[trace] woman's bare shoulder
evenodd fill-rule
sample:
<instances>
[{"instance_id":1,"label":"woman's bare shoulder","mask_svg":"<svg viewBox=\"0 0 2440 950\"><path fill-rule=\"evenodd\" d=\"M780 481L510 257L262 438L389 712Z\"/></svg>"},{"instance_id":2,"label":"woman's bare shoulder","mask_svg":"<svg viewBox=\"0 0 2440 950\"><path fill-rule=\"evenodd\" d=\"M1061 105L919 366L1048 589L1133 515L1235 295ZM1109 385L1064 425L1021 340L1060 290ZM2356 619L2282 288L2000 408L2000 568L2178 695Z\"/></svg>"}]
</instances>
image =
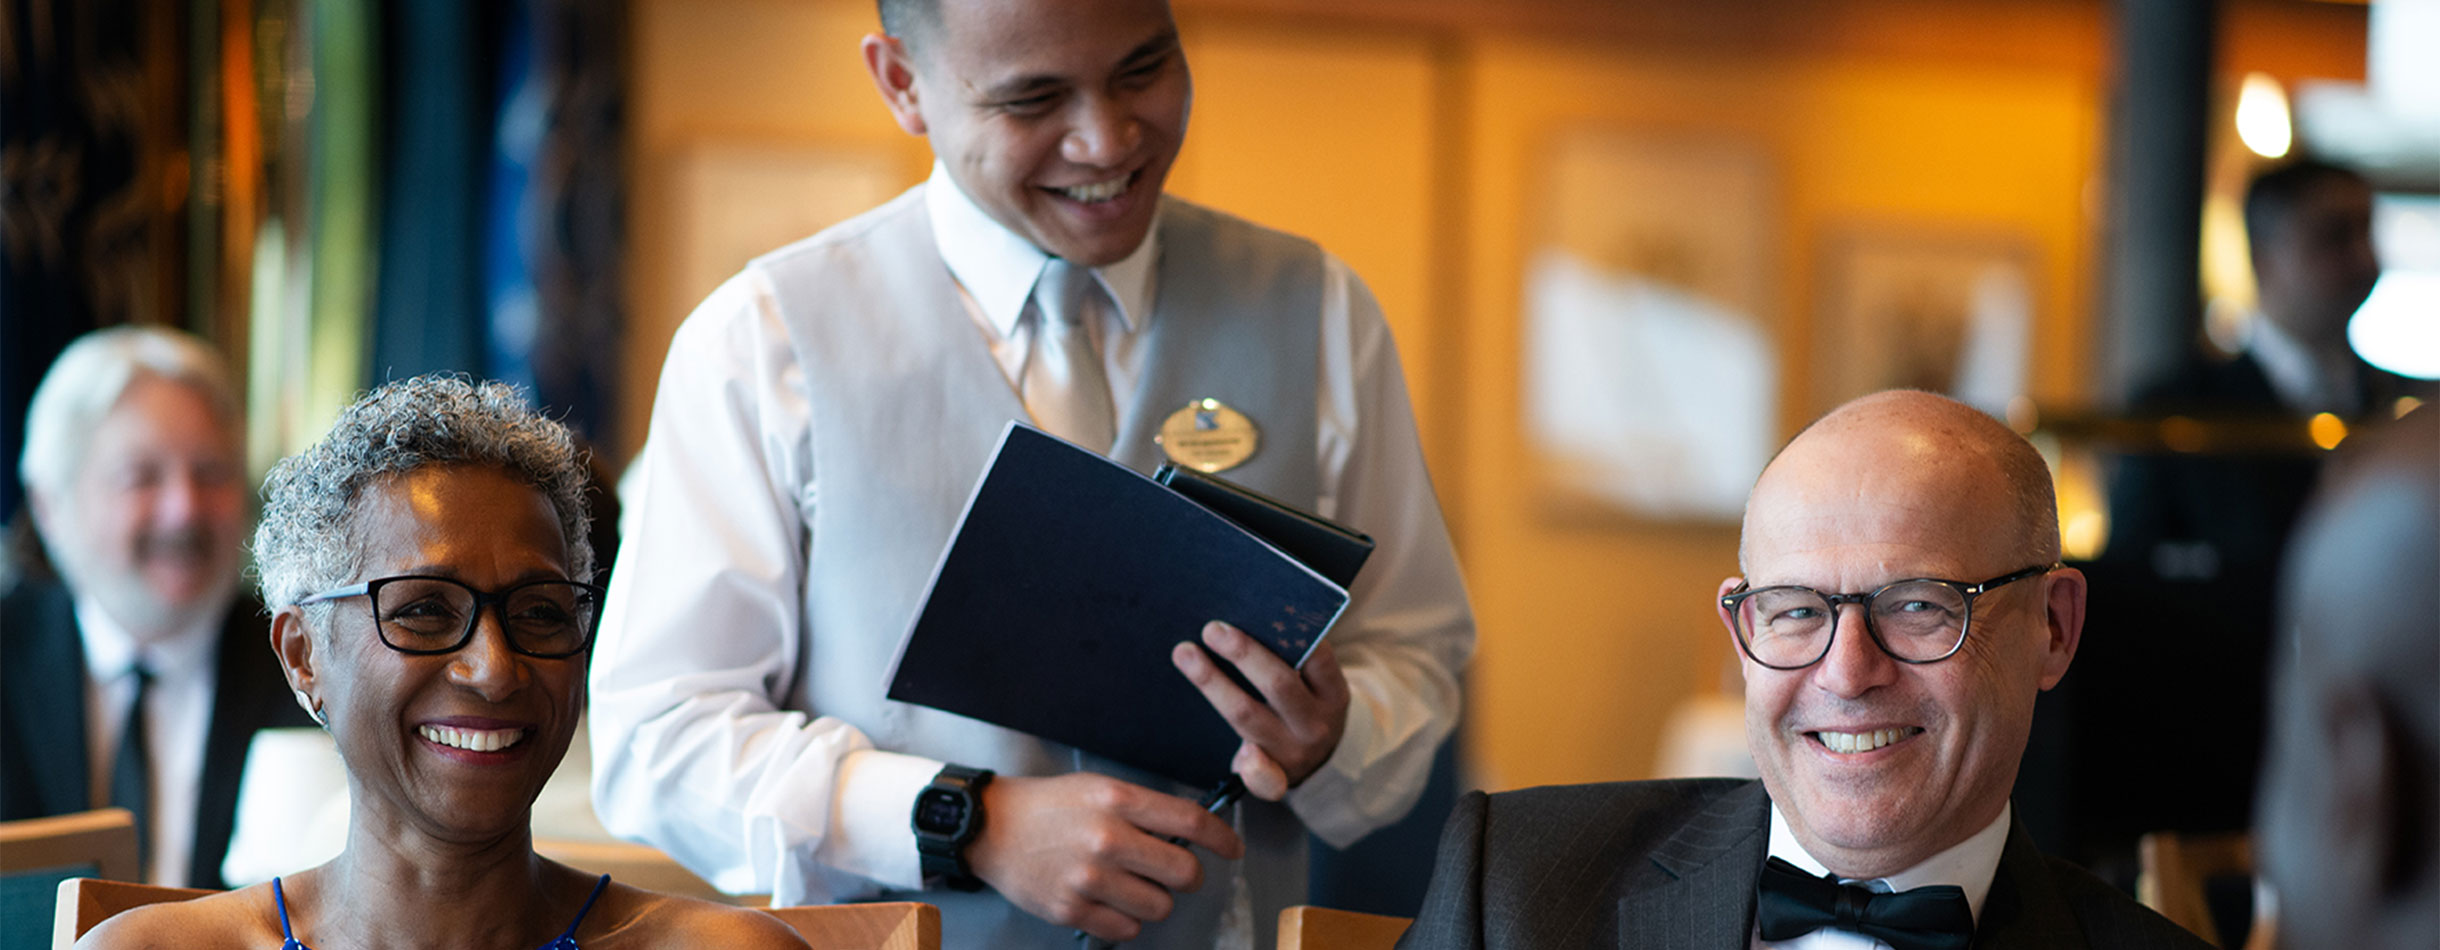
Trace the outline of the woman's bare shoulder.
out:
<instances>
[{"instance_id":1,"label":"woman's bare shoulder","mask_svg":"<svg viewBox=\"0 0 2440 950\"><path fill-rule=\"evenodd\" d=\"M257 886L187 900L138 906L108 918L77 941L78 950L93 948L192 948L248 950L275 950L282 940L268 885Z\"/></svg>"},{"instance_id":2,"label":"woman's bare shoulder","mask_svg":"<svg viewBox=\"0 0 2440 950\"><path fill-rule=\"evenodd\" d=\"M807 945L794 929L775 917L760 911L613 884L603 909L613 911L614 928L596 939L579 939L590 950L594 950L597 940L601 949L713 946L778 950L804 950Z\"/></svg>"}]
</instances>

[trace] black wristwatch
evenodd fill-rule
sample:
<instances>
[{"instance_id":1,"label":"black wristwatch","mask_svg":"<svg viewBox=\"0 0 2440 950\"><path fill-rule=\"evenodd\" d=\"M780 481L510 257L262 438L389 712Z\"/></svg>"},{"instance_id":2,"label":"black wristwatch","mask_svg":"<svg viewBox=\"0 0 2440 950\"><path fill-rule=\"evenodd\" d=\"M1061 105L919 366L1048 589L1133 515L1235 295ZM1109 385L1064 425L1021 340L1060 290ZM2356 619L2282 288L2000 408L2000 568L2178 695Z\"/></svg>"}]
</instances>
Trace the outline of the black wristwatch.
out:
<instances>
[{"instance_id":1,"label":"black wristwatch","mask_svg":"<svg viewBox=\"0 0 2440 950\"><path fill-rule=\"evenodd\" d=\"M984 821L981 793L993 776L991 771L953 765L946 765L916 799L911 817L919 854L920 867L926 886L943 886L964 891L980 890L983 883L974 877L964 855L966 847L978 836Z\"/></svg>"}]
</instances>

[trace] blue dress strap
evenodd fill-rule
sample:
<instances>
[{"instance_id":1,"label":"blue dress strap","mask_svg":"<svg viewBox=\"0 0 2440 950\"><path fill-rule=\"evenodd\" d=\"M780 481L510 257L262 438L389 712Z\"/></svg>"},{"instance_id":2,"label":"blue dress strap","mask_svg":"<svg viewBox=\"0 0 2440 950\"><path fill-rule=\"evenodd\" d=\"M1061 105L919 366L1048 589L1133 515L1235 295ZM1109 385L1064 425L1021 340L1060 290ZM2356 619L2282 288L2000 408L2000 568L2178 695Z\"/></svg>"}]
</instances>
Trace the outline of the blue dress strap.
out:
<instances>
[{"instance_id":1,"label":"blue dress strap","mask_svg":"<svg viewBox=\"0 0 2440 950\"><path fill-rule=\"evenodd\" d=\"M274 891L275 903L279 916L282 929L283 941L281 950L310 950L293 937L280 878L275 876L272 882Z\"/></svg>"},{"instance_id":2,"label":"blue dress strap","mask_svg":"<svg viewBox=\"0 0 2440 950\"><path fill-rule=\"evenodd\" d=\"M606 888L611 878L607 873L601 875L578 913L565 932L545 946L542 950L580 950L573 937L576 931ZM272 882L283 935L282 950L312 950L293 937L280 879L276 876Z\"/></svg>"},{"instance_id":3,"label":"blue dress strap","mask_svg":"<svg viewBox=\"0 0 2440 950\"><path fill-rule=\"evenodd\" d=\"M611 879L608 873L601 875L579 912L563 934L545 946L542 950L580 950L573 936L607 886Z\"/></svg>"}]
</instances>

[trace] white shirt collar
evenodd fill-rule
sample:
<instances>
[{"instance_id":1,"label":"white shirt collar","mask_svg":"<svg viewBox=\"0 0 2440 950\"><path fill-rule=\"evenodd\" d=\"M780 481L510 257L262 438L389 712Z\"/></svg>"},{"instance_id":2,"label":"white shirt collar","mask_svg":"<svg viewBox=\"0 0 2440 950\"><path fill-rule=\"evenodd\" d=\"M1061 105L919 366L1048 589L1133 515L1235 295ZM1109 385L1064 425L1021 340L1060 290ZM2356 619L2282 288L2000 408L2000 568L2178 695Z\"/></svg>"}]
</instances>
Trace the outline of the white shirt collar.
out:
<instances>
[{"instance_id":1,"label":"white shirt collar","mask_svg":"<svg viewBox=\"0 0 2440 950\"><path fill-rule=\"evenodd\" d=\"M960 188L937 160L926 186L926 205L938 249L952 276L981 310L989 324L1003 336L1012 335L1049 255L989 216ZM1154 262L1158 259L1159 215L1143 243L1128 257L1093 271L1117 305L1118 315L1126 332L1140 330L1149 316L1156 289Z\"/></svg>"},{"instance_id":2,"label":"white shirt collar","mask_svg":"<svg viewBox=\"0 0 2440 950\"><path fill-rule=\"evenodd\" d=\"M1958 844L1898 873L1879 878L1893 892L1933 885L1956 885L1963 890L1977 922L2004 850L2012 816L2012 804L2008 804L1991 824ZM1769 856L1783 859L1817 877L1828 874L1826 867L1805 850L1788 825L1777 803L1772 803ZM1842 879L1842 883L1861 883L1863 879Z\"/></svg>"},{"instance_id":3,"label":"white shirt collar","mask_svg":"<svg viewBox=\"0 0 2440 950\"><path fill-rule=\"evenodd\" d=\"M113 619L94 599L78 593L74 599L74 609L82 641L87 672L93 682L108 683L127 674L140 658L155 679L182 676L192 671L209 670L217 629L226 607L197 613L199 618L162 639L139 645L136 637Z\"/></svg>"},{"instance_id":4,"label":"white shirt collar","mask_svg":"<svg viewBox=\"0 0 2440 950\"><path fill-rule=\"evenodd\" d=\"M2254 358L2282 403L2299 412L2334 411L2349 413L2361 408L2354 405L2357 370L2351 352L2318 352L2284 330L2269 317L2256 312L2246 337L2246 349Z\"/></svg>"}]
</instances>

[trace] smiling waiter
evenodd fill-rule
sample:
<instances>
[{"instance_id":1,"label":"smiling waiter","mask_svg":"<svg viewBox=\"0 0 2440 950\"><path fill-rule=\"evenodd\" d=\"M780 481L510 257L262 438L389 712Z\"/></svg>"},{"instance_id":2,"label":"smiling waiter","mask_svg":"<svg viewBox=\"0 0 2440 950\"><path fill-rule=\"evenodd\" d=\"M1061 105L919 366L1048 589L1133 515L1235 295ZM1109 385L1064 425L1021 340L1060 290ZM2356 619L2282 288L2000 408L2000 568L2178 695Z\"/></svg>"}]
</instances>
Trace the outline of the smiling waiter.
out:
<instances>
[{"instance_id":1,"label":"smiling waiter","mask_svg":"<svg viewBox=\"0 0 2440 950\"><path fill-rule=\"evenodd\" d=\"M630 497L631 539L623 548L593 669L597 807L611 830L653 843L731 892L769 891L782 904L894 897L939 903L949 946L1073 947L1075 929L1145 947L1268 946L1277 910L1305 899L1304 830L1345 845L1410 809L1459 707L1456 675L1472 652L1473 622L1421 456L1395 348L1374 297L1342 262L1308 242L1162 195L1185 131L1192 84L1174 20L1161 0L882 0L883 34L865 37L861 55L896 122L928 140L938 160L928 181L879 208L752 262L690 314L674 337ZM1142 634L1177 639L1176 664L1244 738L1233 765L1257 800L1206 815L1186 789L1017 732L883 698L891 662L969 492L1009 419L1024 419L1146 472L1172 457L1370 532L1380 545L1330 641L1294 670L1227 625ZM1185 642L1196 639L1243 668L1256 691L1236 687Z\"/></svg>"}]
</instances>

